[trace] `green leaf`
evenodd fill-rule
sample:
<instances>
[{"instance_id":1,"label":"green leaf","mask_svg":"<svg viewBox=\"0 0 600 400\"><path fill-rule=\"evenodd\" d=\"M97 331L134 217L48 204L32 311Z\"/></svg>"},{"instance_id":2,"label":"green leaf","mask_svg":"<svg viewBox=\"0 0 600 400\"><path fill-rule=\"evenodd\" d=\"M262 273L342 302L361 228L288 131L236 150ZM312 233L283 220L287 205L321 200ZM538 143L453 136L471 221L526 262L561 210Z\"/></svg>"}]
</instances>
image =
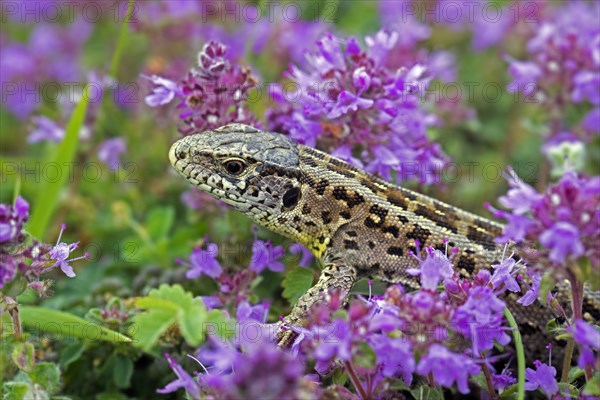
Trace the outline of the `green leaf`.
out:
<instances>
[{"instance_id":1,"label":"green leaf","mask_svg":"<svg viewBox=\"0 0 600 400\"><path fill-rule=\"evenodd\" d=\"M134 322L130 328L129 333L132 336L134 344L146 351L150 350L164 332L177 321L177 314L171 310L165 309L151 309L147 314L140 314L134 317Z\"/></svg>"},{"instance_id":2,"label":"green leaf","mask_svg":"<svg viewBox=\"0 0 600 400\"><path fill-rule=\"evenodd\" d=\"M587 382L583 389L583 394L586 394L594 396L600 396L600 373L596 372L590 381Z\"/></svg>"},{"instance_id":3,"label":"green leaf","mask_svg":"<svg viewBox=\"0 0 600 400\"><path fill-rule=\"evenodd\" d=\"M150 211L146 220L146 229L150 237L155 241L166 237L171 229L174 221L175 212L173 207L157 207Z\"/></svg>"},{"instance_id":4,"label":"green leaf","mask_svg":"<svg viewBox=\"0 0 600 400\"><path fill-rule=\"evenodd\" d=\"M131 378L133 371L133 364L132 360L121 354L116 354L115 359L113 373L113 380L118 388L124 389L129 387Z\"/></svg>"},{"instance_id":5,"label":"green leaf","mask_svg":"<svg viewBox=\"0 0 600 400\"><path fill-rule=\"evenodd\" d=\"M411 395L417 400L443 400L444 398L442 389L439 387L431 387L425 384L424 384L410 391Z\"/></svg>"},{"instance_id":6,"label":"green leaf","mask_svg":"<svg viewBox=\"0 0 600 400\"><path fill-rule=\"evenodd\" d=\"M207 316L207 311L201 299L194 299L191 293L187 292L179 285L171 286L164 284L157 289L152 289L147 297L138 298L135 303L136 307L147 310L147 313L139 314L134 317L134 323L132 327L135 331L130 330L135 338L136 345L147 351L155 344L163 333L173 324L178 324L182 334L188 344L195 346L199 345L204 339L205 320Z\"/></svg>"},{"instance_id":7,"label":"green leaf","mask_svg":"<svg viewBox=\"0 0 600 400\"><path fill-rule=\"evenodd\" d=\"M62 368L65 369L72 363L79 359L83 353L85 347L84 343L80 342L74 342L64 348L61 352L59 363Z\"/></svg>"},{"instance_id":8,"label":"green leaf","mask_svg":"<svg viewBox=\"0 0 600 400\"><path fill-rule=\"evenodd\" d=\"M348 375L345 370L344 368L337 368L333 373L331 379L332 379L332 383L342 386L344 386L348 380Z\"/></svg>"},{"instance_id":9,"label":"green leaf","mask_svg":"<svg viewBox=\"0 0 600 400\"><path fill-rule=\"evenodd\" d=\"M28 384L24 382L7 382L3 384L3 400L24 400L29 392L30 388Z\"/></svg>"},{"instance_id":10,"label":"green leaf","mask_svg":"<svg viewBox=\"0 0 600 400\"><path fill-rule=\"evenodd\" d=\"M205 326L203 322L205 321L207 315L207 311L201 299L199 298L194 301L194 305L185 310L180 316L180 328L183 336L188 344L194 346L198 346L204 339L204 332Z\"/></svg>"},{"instance_id":11,"label":"green leaf","mask_svg":"<svg viewBox=\"0 0 600 400\"><path fill-rule=\"evenodd\" d=\"M569 398L578 398L579 396L579 391L575 386L565 382L559 382L558 385L561 394L567 394L568 399Z\"/></svg>"},{"instance_id":12,"label":"green leaf","mask_svg":"<svg viewBox=\"0 0 600 400\"><path fill-rule=\"evenodd\" d=\"M70 172L62 167L71 165L75 157L77 145L79 138L79 133L85 119L89 99L88 84L83 88L83 95L74 110L67 125L64 139L59 145L54 156L48 161L49 165L57 165L61 173L57 178L51 180L47 179L41 185L39 193L43 195L38 197L38 201L34 203L30 221L28 225L28 231L34 236L40 239L45 237L47 226L58 204L61 191L69 181Z\"/></svg>"},{"instance_id":13,"label":"green leaf","mask_svg":"<svg viewBox=\"0 0 600 400\"><path fill-rule=\"evenodd\" d=\"M483 372L481 372L473 376L472 374L470 377L470 381L474 383L479 387L486 391L487 393L488 389L488 388L485 376L484 376Z\"/></svg>"},{"instance_id":14,"label":"green leaf","mask_svg":"<svg viewBox=\"0 0 600 400\"><path fill-rule=\"evenodd\" d=\"M545 304L546 299L549 292L555 287L556 283L552 274L549 270L548 272L547 272L543 275L542 280L540 287L540 294L538 297Z\"/></svg>"},{"instance_id":15,"label":"green leaf","mask_svg":"<svg viewBox=\"0 0 600 400\"><path fill-rule=\"evenodd\" d=\"M47 362L42 362L37 364L34 368L29 374L29 376L33 382L43 387L46 391L50 392L54 392L58 389L60 381L60 372L58 367L56 364Z\"/></svg>"},{"instance_id":16,"label":"green leaf","mask_svg":"<svg viewBox=\"0 0 600 400\"><path fill-rule=\"evenodd\" d=\"M282 283L284 289L282 294L291 304L295 304L298 299L312 287L313 281L313 273L311 269L300 267L296 267L287 273Z\"/></svg>"},{"instance_id":17,"label":"green leaf","mask_svg":"<svg viewBox=\"0 0 600 400\"><path fill-rule=\"evenodd\" d=\"M34 306L19 306L19 314L22 322L25 327L35 330L39 333L44 334L51 333L63 338L71 338L75 337L88 340L98 340L116 343L121 342L131 342L131 339L122 334L86 320L78 316L54 309Z\"/></svg>"},{"instance_id":18,"label":"green leaf","mask_svg":"<svg viewBox=\"0 0 600 400\"><path fill-rule=\"evenodd\" d=\"M505 399L516 400L517 398L518 384L513 384L504 390L499 396L500 398Z\"/></svg>"},{"instance_id":19,"label":"green leaf","mask_svg":"<svg viewBox=\"0 0 600 400\"><path fill-rule=\"evenodd\" d=\"M220 337L228 340L236 336L234 321L226 316L226 314L221 310L214 309L209 311L207 315L205 324L207 328L207 333L215 333Z\"/></svg>"},{"instance_id":20,"label":"green leaf","mask_svg":"<svg viewBox=\"0 0 600 400\"><path fill-rule=\"evenodd\" d=\"M35 363L34 348L33 344L27 342L22 343L17 343L13 349L12 354L12 359L15 364L21 370L26 372L30 372L33 368Z\"/></svg>"},{"instance_id":21,"label":"green leaf","mask_svg":"<svg viewBox=\"0 0 600 400\"><path fill-rule=\"evenodd\" d=\"M365 342L361 342L359 345L359 351L356 358L356 364L360 366L368 369L374 367L376 363L376 354L369 344Z\"/></svg>"}]
</instances>

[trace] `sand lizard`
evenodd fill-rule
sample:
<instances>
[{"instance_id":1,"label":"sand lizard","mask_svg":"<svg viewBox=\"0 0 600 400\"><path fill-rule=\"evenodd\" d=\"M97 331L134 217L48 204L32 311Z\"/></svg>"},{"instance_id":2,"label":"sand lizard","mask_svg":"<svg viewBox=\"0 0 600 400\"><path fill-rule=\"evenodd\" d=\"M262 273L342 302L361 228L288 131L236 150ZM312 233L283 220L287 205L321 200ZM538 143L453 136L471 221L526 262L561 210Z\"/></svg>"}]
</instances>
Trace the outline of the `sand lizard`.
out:
<instances>
[{"instance_id":1,"label":"sand lizard","mask_svg":"<svg viewBox=\"0 0 600 400\"><path fill-rule=\"evenodd\" d=\"M502 225L407 189L386 182L321 151L299 144L281 134L262 131L243 124L230 124L215 130L185 137L174 143L169 152L169 159L175 169L195 186L247 215L260 225L303 244L320 260L323 267L318 283L299 299L289 316L284 319L287 324L298 324L314 304L325 299L329 289L337 289L346 297L358 278L368 277L417 289L420 281L406 272L418 262L410 253L415 251L415 239L424 247L445 248L444 241L460 250L453 261L462 276L471 277L481 269L489 269L501 259L503 250L493 239L502 232ZM526 334L541 335L546 322L554 316L547 307L527 308L516 306L513 311ZM548 339L537 340L543 348Z\"/></svg>"}]
</instances>

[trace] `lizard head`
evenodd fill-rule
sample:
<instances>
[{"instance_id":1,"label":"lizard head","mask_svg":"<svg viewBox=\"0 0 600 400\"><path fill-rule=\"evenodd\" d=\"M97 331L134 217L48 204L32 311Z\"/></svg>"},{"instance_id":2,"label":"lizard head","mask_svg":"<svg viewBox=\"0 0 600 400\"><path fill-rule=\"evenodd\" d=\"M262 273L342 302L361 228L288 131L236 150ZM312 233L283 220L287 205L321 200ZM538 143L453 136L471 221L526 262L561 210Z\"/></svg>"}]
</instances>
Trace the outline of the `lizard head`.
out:
<instances>
[{"instance_id":1,"label":"lizard head","mask_svg":"<svg viewBox=\"0 0 600 400\"><path fill-rule=\"evenodd\" d=\"M237 124L230 124L214 130L184 137L173 144L169 152L169 158L173 167L193 185L221 201L251 216L255 221L264 225L296 207L301 197L300 182L301 173L299 166L298 148L295 142L280 134L261 131L247 125Z\"/></svg>"}]
</instances>

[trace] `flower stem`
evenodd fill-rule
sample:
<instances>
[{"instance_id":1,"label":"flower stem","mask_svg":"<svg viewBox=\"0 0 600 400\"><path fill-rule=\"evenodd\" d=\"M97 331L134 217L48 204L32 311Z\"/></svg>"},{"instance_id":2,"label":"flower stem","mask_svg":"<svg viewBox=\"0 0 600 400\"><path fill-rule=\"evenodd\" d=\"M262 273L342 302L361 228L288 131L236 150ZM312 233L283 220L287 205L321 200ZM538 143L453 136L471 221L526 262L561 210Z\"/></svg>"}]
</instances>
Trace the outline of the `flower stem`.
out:
<instances>
[{"instance_id":1,"label":"flower stem","mask_svg":"<svg viewBox=\"0 0 600 400\"><path fill-rule=\"evenodd\" d=\"M369 399L357 376L350 361L344 361L344 365L348 373L349 377L353 384L361 399L366 400L364 399Z\"/></svg>"},{"instance_id":2,"label":"flower stem","mask_svg":"<svg viewBox=\"0 0 600 400\"><path fill-rule=\"evenodd\" d=\"M484 361L482 365L482 370L486 380L486 382L488 389L489 398L492 400L496 400L497 398L493 384L492 380L491 373L486 363L485 364L485 357L482 357Z\"/></svg>"},{"instance_id":3,"label":"flower stem","mask_svg":"<svg viewBox=\"0 0 600 400\"><path fill-rule=\"evenodd\" d=\"M583 314L582 310L583 306L583 296L584 292L583 287L583 282L579 282L573 272L578 267L575 265L571 265L571 269L568 272L568 278L570 282L572 291L571 296L572 303L573 323L577 320L583 320ZM593 376L593 372L590 366L586 366L585 370L586 381L590 381ZM566 374L568 378L568 371L565 373L565 369L569 369L571 360L569 359L569 364L565 363L568 361L565 356L565 362L563 365L563 371L562 375L564 379L565 374ZM572 347L571 349L571 357L572 355ZM570 339L571 342L573 339Z\"/></svg>"},{"instance_id":4,"label":"flower stem","mask_svg":"<svg viewBox=\"0 0 600 400\"><path fill-rule=\"evenodd\" d=\"M565 350L563 362L561 378L561 382L568 383L568 379L571 363L574 347L574 340L571 338L567 340L567 344Z\"/></svg>"},{"instance_id":5,"label":"flower stem","mask_svg":"<svg viewBox=\"0 0 600 400\"><path fill-rule=\"evenodd\" d=\"M521 335L516 322L512 314L508 308L504 308L504 315L512 329L514 341L515 346L517 354L517 364L518 368L517 375L517 385L518 389L517 396L517 400L523 400L525 392L524 388L525 382L525 357Z\"/></svg>"}]
</instances>

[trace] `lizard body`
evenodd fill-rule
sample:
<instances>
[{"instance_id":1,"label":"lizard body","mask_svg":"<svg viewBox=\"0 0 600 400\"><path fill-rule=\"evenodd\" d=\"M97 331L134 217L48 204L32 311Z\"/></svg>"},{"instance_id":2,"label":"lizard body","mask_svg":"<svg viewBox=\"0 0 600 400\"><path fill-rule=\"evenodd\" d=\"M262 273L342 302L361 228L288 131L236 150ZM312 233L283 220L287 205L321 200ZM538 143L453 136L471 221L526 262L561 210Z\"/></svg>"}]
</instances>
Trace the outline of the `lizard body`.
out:
<instances>
[{"instance_id":1,"label":"lizard body","mask_svg":"<svg viewBox=\"0 0 600 400\"><path fill-rule=\"evenodd\" d=\"M318 283L300 298L285 322L289 324L300 323L310 307L324 299L329 289L338 289L346 297L355 282L362 277L374 278L415 288L419 288L419 280L405 271L416 266L417 261L412 255L418 245L444 249L445 243L460 250L453 262L463 277L472 277L481 269L491 269L491 265L499 263L505 249L493 241L503 231L501 225L426 196L394 185L367 173L323 152L301 145L280 134L261 131L247 125L231 124L215 130L182 138L171 147L169 157L174 168L195 186L246 214L258 224L303 244L322 262L323 269ZM514 306L514 299L506 301L526 330L539 333L553 315L548 308L528 309Z\"/></svg>"}]
</instances>

